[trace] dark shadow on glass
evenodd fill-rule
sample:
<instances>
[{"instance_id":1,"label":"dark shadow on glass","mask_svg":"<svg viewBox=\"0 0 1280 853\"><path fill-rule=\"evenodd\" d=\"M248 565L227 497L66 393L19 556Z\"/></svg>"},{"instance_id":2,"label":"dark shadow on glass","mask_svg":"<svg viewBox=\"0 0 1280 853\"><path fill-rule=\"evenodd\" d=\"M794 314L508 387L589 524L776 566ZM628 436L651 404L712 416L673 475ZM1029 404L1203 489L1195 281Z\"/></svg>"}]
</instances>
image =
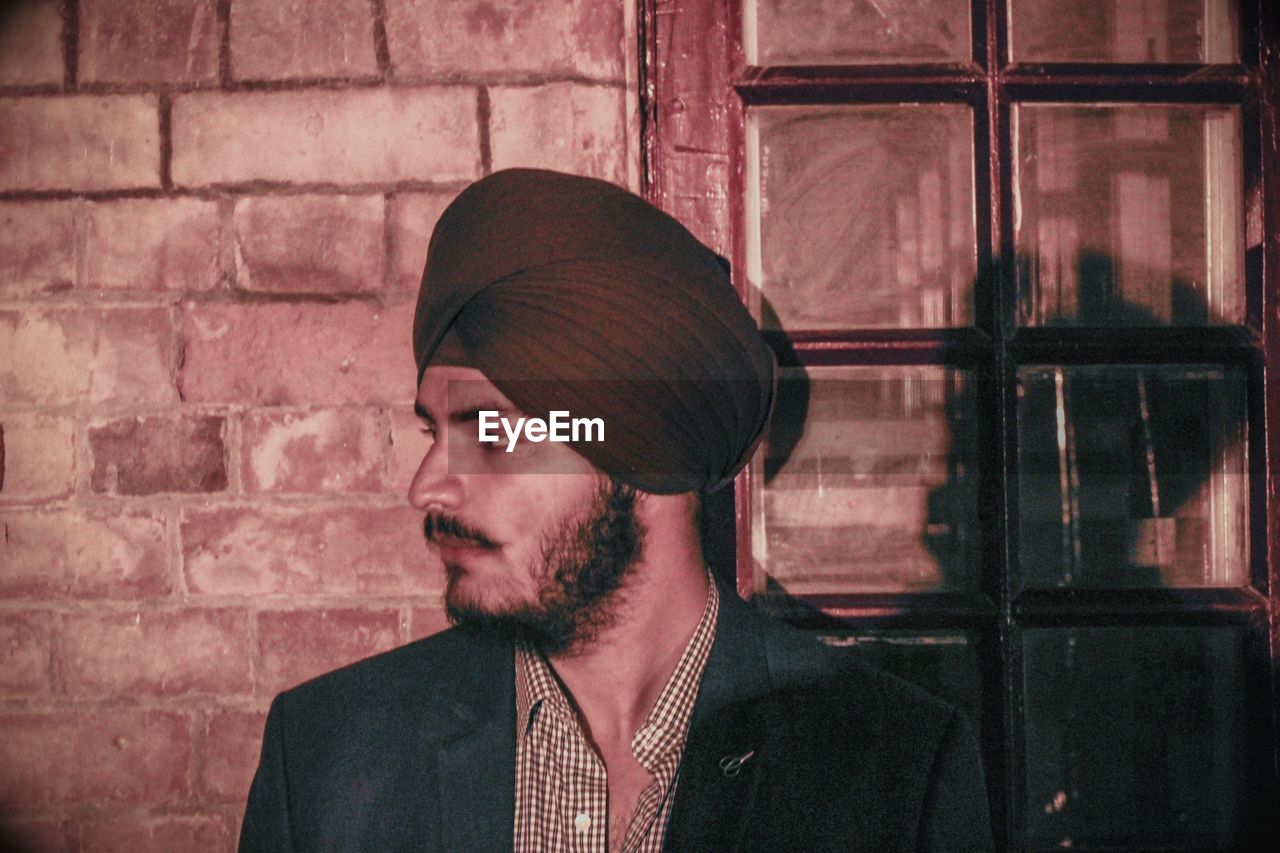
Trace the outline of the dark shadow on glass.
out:
<instances>
[{"instance_id":1,"label":"dark shadow on glass","mask_svg":"<svg viewBox=\"0 0 1280 853\"><path fill-rule=\"evenodd\" d=\"M703 557L714 574L728 588L736 588L736 521L735 488L731 485L703 497L700 516ZM774 411L768 434L762 439L760 452L765 454L765 479L770 482L786 463L802 436L809 403L809 385L807 381L778 382ZM794 347L786 340L774 353L780 368L802 368ZM778 325L778 318L768 299L762 299L763 328ZM720 258L727 270L727 262Z\"/></svg>"},{"instance_id":2,"label":"dark shadow on glass","mask_svg":"<svg viewBox=\"0 0 1280 853\"><path fill-rule=\"evenodd\" d=\"M1247 491L1244 474L1245 376L1243 370L1224 365L1069 366L1046 364L1020 367L1017 380L1019 569L1027 587L1091 587L1230 586L1244 583ZM1076 317L1041 323L1046 328L1083 327L1126 329L1162 325L1149 311L1116 297L1114 263L1104 255L1084 254L1078 259L1079 305ZM1202 326L1211 320L1203 298L1192 285L1175 279L1169 285L1175 315Z\"/></svg>"},{"instance_id":3,"label":"dark shadow on glass","mask_svg":"<svg viewBox=\"0 0 1280 853\"><path fill-rule=\"evenodd\" d=\"M790 381L778 383L773 417L763 444L767 451L764 461L764 471L766 483L773 481L791 457L803 434L809 411L811 384L795 349L789 339L782 339L780 345L774 349L779 368L788 369L794 378ZM762 324L763 328L781 328L781 322L769 299L761 296Z\"/></svg>"},{"instance_id":4,"label":"dark shadow on glass","mask_svg":"<svg viewBox=\"0 0 1280 853\"><path fill-rule=\"evenodd\" d=\"M1014 525L1023 587L1107 589L1244 585L1248 579L1245 369L1222 364L1047 365L1024 365L1015 377L1019 459L1010 474L1017 477ZM1025 836L1019 845L1191 849L1236 849L1257 806L1250 799L1244 634L1238 627L1115 627L1044 627L1024 630L1020 651L1024 658ZM981 673L973 635L963 631L853 630L792 594L784 583L767 576L759 606L850 646L854 653L980 715ZM963 383L945 403L950 432L946 482L929 491L922 537L940 570L940 589L977 589L983 538L995 535L996 506L980 508L968 460L998 466L998 453L977 454L977 431L964 413L974 410L975 383ZM1106 255L1087 253L1077 258L1078 303L1073 317L1042 320L1040 328L1149 328L1169 324L1118 295L1115 263ZM1187 282L1165 279L1173 316L1187 327L1215 323L1201 291ZM771 433L794 446L804 432L809 392L802 407L779 404ZM786 454L765 462L767 483L785 467ZM1019 259L1019 282L1028 282L1026 258Z\"/></svg>"}]
</instances>

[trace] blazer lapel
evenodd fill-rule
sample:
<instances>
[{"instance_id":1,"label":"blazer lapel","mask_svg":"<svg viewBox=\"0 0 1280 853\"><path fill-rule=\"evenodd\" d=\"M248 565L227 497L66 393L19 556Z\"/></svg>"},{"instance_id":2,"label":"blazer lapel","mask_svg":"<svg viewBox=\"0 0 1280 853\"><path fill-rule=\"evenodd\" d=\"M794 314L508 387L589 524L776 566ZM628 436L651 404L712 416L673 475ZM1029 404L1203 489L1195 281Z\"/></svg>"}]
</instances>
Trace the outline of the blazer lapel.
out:
<instances>
[{"instance_id":1,"label":"blazer lapel","mask_svg":"<svg viewBox=\"0 0 1280 853\"><path fill-rule=\"evenodd\" d=\"M501 657L474 671L475 678L468 684L461 685L451 710L461 732L442 744L437 752L438 784L440 803L441 849L445 851L465 850L509 853L513 846L515 759L514 653L509 644L501 644Z\"/></svg>"},{"instance_id":2,"label":"blazer lapel","mask_svg":"<svg viewBox=\"0 0 1280 853\"><path fill-rule=\"evenodd\" d=\"M763 776L767 774L768 724L754 701L725 711L717 722L690 733L680 768L675 800L664 841L664 849L671 851L698 850L730 850L739 848L752 815L752 805Z\"/></svg>"},{"instance_id":3,"label":"blazer lapel","mask_svg":"<svg viewBox=\"0 0 1280 853\"><path fill-rule=\"evenodd\" d=\"M762 700L772 688L759 616L732 591L722 588L720 613L714 642L699 691L681 764L675 799L664 842L665 850L729 850L739 846L751 814L751 805L770 759L770 721L764 713Z\"/></svg>"}]
</instances>

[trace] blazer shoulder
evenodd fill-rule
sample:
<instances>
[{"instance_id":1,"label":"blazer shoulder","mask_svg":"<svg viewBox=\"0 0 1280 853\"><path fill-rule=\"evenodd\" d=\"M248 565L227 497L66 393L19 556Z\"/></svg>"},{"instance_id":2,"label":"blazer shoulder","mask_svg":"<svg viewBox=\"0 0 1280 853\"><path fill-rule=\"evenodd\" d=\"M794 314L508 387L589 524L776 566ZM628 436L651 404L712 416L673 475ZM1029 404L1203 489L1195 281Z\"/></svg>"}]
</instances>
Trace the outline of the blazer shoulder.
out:
<instances>
[{"instance_id":1,"label":"blazer shoulder","mask_svg":"<svg viewBox=\"0 0 1280 853\"><path fill-rule=\"evenodd\" d=\"M778 693L796 698L795 707L801 717L825 716L850 722L873 719L889 730L914 731L917 744L921 735L927 733L939 739L959 712L953 705L896 675L860 660L848 650L830 647L818 640L813 640L818 648L812 651L817 662L799 678L787 680Z\"/></svg>"},{"instance_id":2,"label":"blazer shoulder","mask_svg":"<svg viewBox=\"0 0 1280 853\"><path fill-rule=\"evenodd\" d=\"M881 705L945 728L956 711L951 705L916 685L862 660L850 649L829 644L812 632L802 631L766 614L758 613L760 635L764 637L770 677L775 688L829 697L830 701L847 702L864 706Z\"/></svg>"},{"instance_id":3,"label":"blazer shoulder","mask_svg":"<svg viewBox=\"0 0 1280 853\"><path fill-rule=\"evenodd\" d=\"M492 680L485 677L500 669L504 650L509 658L514 654L510 646L469 628L455 627L345 666L305 681L281 693L275 703L283 709L312 711L328 708L383 706L441 698L465 692L469 688L482 691Z\"/></svg>"},{"instance_id":4,"label":"blazer shoulder","mask_svg":"<svg viewBox=\"0 0 1280 853\"><path fill-rule=\"evenodd\" d=\"M848 849L850 845L879 850L989 849L989 824L977 742L962 713L948 703L890 673L860 660L855 651L824 642L811 632L798 630L752 608L731 603L726 644L748 650L720 657L735 679L749 679L750 687L743 699L708 714L689 740L690 764L713 778L722 755L758 748L756 773L759 782L750 849ZM687 794L678 831L691 833L692 816L714 808L714 798ZM936 845L935 840L972 824L975 843L969 846ZM752 677L751 661L768 673L764 680ZM720 732L740 732L727 741Z\"/></svg>"},{"instance_id":5,"label":"blazer shoulder","mask_svg":"<svg viewBox=\"0 0 1280 853\"><path fill-rule=\"evenodd\" d=\"M513 654L511 647L464 629L454 628L311 679L276 696L268 714L261 759L246 813L241 850L399 850L422 846L422 839L437 838L440 828L441 778L438 766L440 749L482 724L486 713L492 724L486 729L514 738L513 711Z\"/></svg>"},{"instance_id":6,"label":"blazer shoulder","mask_svg":"<svg viewBox=\"0 0 1280 853\"><path fill-rule=\"evenodd\" d=\"M840 730L856 743L868 743L867 732L879 733L870 741L893 744L902 761L930 762L948 731L964 713L922 688L859 658L853 650L825 643L814 633L800 630L758 611L752 618L763 640L775 703L786 708L785 715L794 721L796 731L818 734L819 741Z\"/></svg>"}]
</instances>

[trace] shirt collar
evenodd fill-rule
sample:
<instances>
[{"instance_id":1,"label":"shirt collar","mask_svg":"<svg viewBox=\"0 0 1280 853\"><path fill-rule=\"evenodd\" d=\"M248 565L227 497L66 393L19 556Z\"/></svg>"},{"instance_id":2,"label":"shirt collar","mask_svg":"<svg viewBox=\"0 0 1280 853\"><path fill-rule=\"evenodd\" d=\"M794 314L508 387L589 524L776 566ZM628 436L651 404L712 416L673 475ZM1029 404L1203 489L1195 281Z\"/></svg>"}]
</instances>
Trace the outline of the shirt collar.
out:
<instances>
[{"instance_id":1,"label":"shirt collar","mask_svg":"<svg viewBox=\"0 0 1280 853\"><path fill-rule=\"evenodd\" d=\"M554 706L557 710L568 711L568 703L546 658L531 644L522 640L516 643L515 685L516 699L517 741L522 742L544 703Z\"/></svg>"}]
</instances>

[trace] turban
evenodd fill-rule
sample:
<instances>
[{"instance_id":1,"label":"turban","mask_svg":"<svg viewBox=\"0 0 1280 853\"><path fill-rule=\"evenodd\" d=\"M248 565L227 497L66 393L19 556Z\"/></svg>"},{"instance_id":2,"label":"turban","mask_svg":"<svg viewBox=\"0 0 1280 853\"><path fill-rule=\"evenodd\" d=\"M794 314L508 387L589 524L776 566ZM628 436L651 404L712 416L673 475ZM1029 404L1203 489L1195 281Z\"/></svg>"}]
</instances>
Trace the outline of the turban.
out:
<instances>
[{"instance_id":1,"label":"turban","mask_svg":"<svg viewBox=\"0 0 1280 853\"><path fill-rule=\"evenodd\" d=\"M457 350L528 416L555 410L604 420L605 441L577 441L571 445L603 472L647 492L663 494L713 490L729 482L748 460L767 424L774 396L775 359L729 281L725 264L677 221L632 193L603 181L541 170L511 169L492 174L466 188L442 214L432 235L414 319L414 351L420 380L432 357Z\"/></svg>"}]
</instances>

